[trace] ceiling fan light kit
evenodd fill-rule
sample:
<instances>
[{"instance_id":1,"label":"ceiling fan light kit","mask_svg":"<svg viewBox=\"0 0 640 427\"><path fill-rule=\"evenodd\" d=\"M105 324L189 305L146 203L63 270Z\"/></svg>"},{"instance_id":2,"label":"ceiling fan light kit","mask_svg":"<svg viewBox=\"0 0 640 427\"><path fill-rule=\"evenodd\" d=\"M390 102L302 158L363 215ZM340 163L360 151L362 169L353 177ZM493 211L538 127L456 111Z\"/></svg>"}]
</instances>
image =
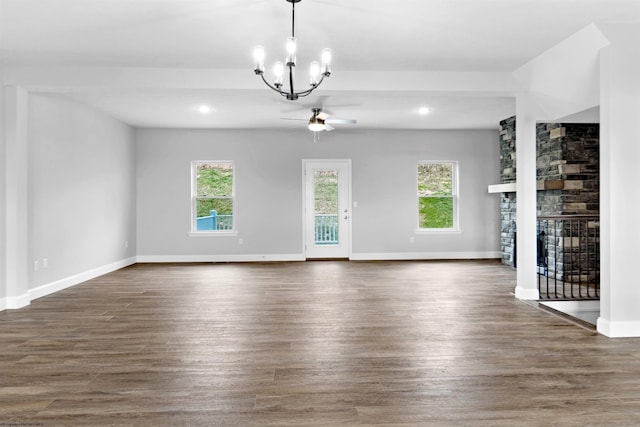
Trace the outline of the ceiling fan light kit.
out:
<instances>
[{"instance_id":1,"label":"ceiling fan light kit","mask_svg":"<svg viewBox=\"0 0 640 427\"><path fill-rule=\"evenodd\" d=\"M326 131L330 131L335 128L330 124L356 124L356 120L350 119L330 118L331 116L320 108L312 108L312 112L313 114L308 123L308 129L313 132Z\"/></svg>"},{"instance_id":2,"label":"ceiling fan light kit","mask_svg":"<svg viewBox=\"0 0 640 427\"><path fill-rule=\"evenodd\" d=\"M316 132L320 131L325 130L327 126L325 122L325 117L321 117L321 109L317 108L312 109L313 114L309 121L308 128L310 130Z\"/></svg>"},{"instance_id":3,"label":"ceiling fan light kit","mask_svg":"<svg viewBox=\"0 0 640 427\"><path fill-rule=\"evenodd\" d=\"M292 5L292 14L291 37L287 38L286 49L286 58L284 63L279 61L275 63L273 70L274 74L274 81L273 85L267 81L264 74L265 68L264 62L265 56L264 48L261 46L256 47L254 51L254 57L255 65L254 70L255 74L260 76L266 85L289 100L296 100L301 97L307 96L321 84L325 78L331 75L331 49L323 49L321 56L321 62L313 61L310 65L310 87L305 90L296 92L294 86L294 69L296 62L297 45L295 35L295 4L302 0L285 0ZM283 82L285 73L285 67L288 68L288 83L289 89L285 91Z\"/></svg>"}]
</instances>

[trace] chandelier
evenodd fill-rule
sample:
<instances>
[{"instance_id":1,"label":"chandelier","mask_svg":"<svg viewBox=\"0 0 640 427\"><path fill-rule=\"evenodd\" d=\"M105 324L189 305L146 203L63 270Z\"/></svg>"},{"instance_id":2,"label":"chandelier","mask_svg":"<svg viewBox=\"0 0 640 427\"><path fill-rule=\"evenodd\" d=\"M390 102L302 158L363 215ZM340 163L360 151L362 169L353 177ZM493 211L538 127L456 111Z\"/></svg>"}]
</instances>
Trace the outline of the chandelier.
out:
<instances>
[{"instance_id":1,"label":"chandelier","mask_svg":"<svg viewBox=\"0 0 640 427\"><path fill-rule=\"evenodd\" d=\"M275 81L273 85L266 80L264 74L264 64L265 52L262 46L256 47L254 51L255 68L254 70L255 74L260 76L266 85L289 100L296 100L300 97L307 96L321 84L325 77L329 77L331 73L331 49L323 49L321 56L321 64L316 61L311 62L310 67L310 81L309 88L302 91L296 92L294 88L294 69L296 65L295 11L295 4L302 0L285 0L292 4L292 13L291 36L287 39L286 48L286 59L284 63L279 61L275 63L273 70L275 77ZM284 87L283 82L286 66L288 69L288 90Z\"/></svg>"}]
</instances>

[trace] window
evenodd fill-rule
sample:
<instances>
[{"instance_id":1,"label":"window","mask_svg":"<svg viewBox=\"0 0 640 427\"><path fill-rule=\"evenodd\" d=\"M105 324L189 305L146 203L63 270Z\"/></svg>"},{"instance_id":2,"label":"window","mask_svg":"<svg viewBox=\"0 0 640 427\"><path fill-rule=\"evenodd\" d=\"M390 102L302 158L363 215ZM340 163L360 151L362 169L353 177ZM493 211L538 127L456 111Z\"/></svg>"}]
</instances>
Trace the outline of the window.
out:
<instances>
[{"instance_id":1,"label":"window","mask_svg":"<svg viewBox=\"0 0 640 427\"><path fill-rule=\"evenodd\" d=\"M457 230L457 162L419 162L418 167L417 191L418 201L418 228L430 230Z\"/></svg>"},{"instance_id":2,"label":"window","mask_svg":"<svg viewBox=\"0 0 640 427\"><path fill-rule=\"evenodd\" d=\"M234 170L233 163L229 161L194 161L192 165L192 230L196 232L222 233L234 231Z\"/></svg>"}]
</instances>

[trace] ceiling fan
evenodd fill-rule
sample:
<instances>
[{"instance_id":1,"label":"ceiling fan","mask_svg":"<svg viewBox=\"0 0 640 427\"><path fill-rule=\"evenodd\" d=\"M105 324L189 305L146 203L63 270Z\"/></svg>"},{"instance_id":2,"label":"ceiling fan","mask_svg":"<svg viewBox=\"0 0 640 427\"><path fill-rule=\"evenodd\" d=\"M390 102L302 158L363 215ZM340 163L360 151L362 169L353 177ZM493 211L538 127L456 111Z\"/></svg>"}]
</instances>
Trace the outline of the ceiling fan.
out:
<instances>
[{"instance_id":1,"label":"ceiling fan","mask_svg":"<svg viewBox=\"0 0 640 427\"><path fill-rule=\"evenodd\" d=\"M358 122L354 119L329 118L332 116L321 109L323 108L312 108L311 110L313 114L308 121L308 129L314 132L324 131L330 131L335 129L331 124L355 124ZM307 120L303 119L283 118L285 120Z\"/></svg>"}]
</instances>

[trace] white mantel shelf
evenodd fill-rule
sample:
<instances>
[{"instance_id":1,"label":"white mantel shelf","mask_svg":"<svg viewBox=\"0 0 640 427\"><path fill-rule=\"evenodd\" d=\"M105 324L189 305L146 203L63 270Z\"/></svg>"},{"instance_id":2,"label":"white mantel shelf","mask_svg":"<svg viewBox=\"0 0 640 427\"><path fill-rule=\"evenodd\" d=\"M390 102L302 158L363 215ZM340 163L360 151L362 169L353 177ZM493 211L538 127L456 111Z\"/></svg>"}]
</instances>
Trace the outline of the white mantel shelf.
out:
<instances>
[{"instance_id":1,"label":"white mantel shelf","mask_svg":"<svg viewBox=\"0 0 640 427\"><path fill-rule=\"evenodd\" d=\"M565 180L547 180L543 181L537 181L537 190L561 190L565 188ZM516 182L510 183L488 185L488 193L501 193L516 192Z\"/></svg>"},{"instance_id":2,"label":"white mantel shelf","mask_svg":"<svg viewBox=\"0 0 640 427\"><path fill-rule=\"evenodd\" d=\"M488 188L488 193L497 193L516 192L516 184L514 181L513 183L499 184L489 185Z\"/></svg>"}]
</instances>

